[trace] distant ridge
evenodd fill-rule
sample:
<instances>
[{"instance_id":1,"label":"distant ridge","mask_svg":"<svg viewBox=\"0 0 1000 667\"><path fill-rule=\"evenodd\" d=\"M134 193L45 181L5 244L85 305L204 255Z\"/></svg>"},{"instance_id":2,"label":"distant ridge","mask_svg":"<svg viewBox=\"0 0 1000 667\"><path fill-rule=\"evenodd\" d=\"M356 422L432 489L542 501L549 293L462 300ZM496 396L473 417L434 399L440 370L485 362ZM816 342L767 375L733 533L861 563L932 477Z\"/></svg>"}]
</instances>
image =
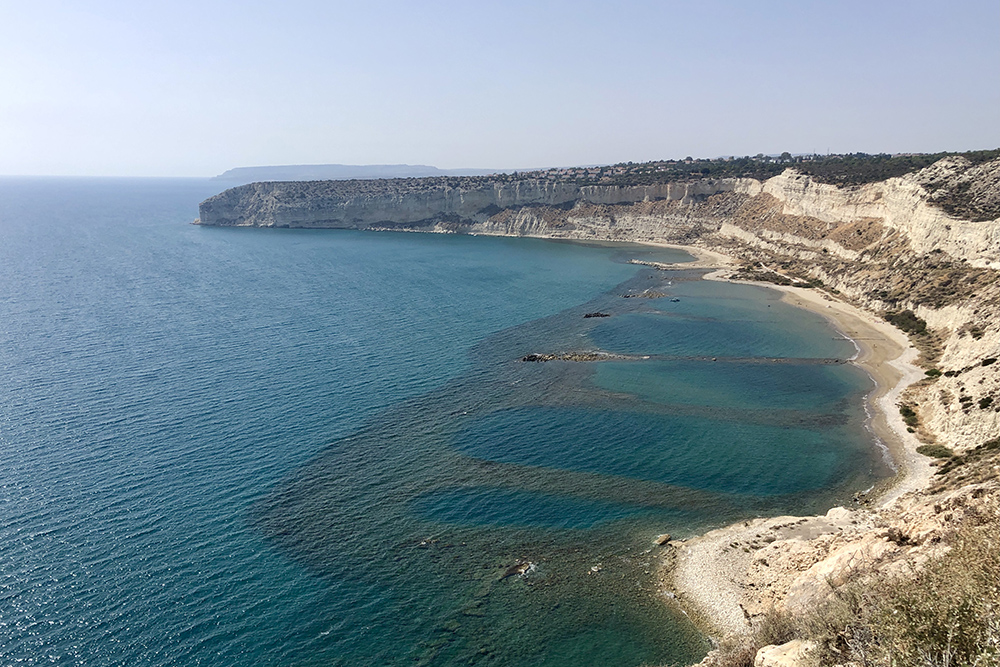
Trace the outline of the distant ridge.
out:
<instances>
[{"instance_id":1,"label":"distant ridge","mask_svg":"<svg viewBox=\"0 0 1000 667\"><path fill-rule=\"evenodd\" d=\"M468 169L459 169L443 170L429 165L358 165L326 164L324 165L290 165L241 167L230 169L212 179L240 184L267 181L302 181L368 179L417 178L436 176L478 176L505 173L510 170Z\"/></svg>"}]
</instances>

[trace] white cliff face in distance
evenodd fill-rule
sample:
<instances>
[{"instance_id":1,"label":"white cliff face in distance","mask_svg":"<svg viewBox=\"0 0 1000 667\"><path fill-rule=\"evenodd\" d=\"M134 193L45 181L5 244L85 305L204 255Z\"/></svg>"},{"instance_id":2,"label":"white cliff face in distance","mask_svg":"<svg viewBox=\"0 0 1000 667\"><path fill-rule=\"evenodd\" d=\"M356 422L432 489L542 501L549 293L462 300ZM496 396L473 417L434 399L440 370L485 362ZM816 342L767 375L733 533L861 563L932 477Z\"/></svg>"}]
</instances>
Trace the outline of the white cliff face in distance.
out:
<instances>
[{"instance_id":1,"label":"white cliff face in distance","mask_svg":"<svg viewBox=\"0 0 1000 667\"><path fill-rule=\"evenodd\" d=\"M620 205L646 201L674 201L689 204L700 198L737 189L744 179L708 179L696 182L632 186L579 185L531 179L502 182L488 181L451 185L447 179L392 179L377 181L332 181L255 183L230 189L203 202L200 207L200 223L206 225L307 228L339 228L362 229L376 227L430 226L443 221L454 221L468 226L485 223L500 209L539 206L562 207L584 204Z\"/></svg>"},{"instance_id":2,"label":"white cliff face in distance","mask_svg":"<svg viewBox=\"0 0 1000 667\"><path fill-rule=\"evenodd\" d=\"M707 179L649 185L588 185L532 179L511 180L430 178L346 181L262 182L232 188L200 204L201 225L309 228L423 228L454 231L629 240L656 240L658 221L671 229L682 219L720 229L727 216L695 207L717 194L736 193L751 198L767 195L780 202L783 214L811 218L833 227L871 219L906 236L915 252L943 251L974 266L1000 268L1000 237L996 224L968 221L949 215L936 204L924 185L951 175L966 175L970 169L962 157L947 158L920 172L848 189L821 183L792 169L763 182L747 178ZM616 220L615 229L591 210L596 206L624 207L648 202L669 202L681 205L668 211L607 211ZM977 184L997 184L996 161L975 168ZM562 208L562 216L532 209L541 207ZM642 230L629 235L629 222L637 222Z\"/></svg>"}]
</instances>

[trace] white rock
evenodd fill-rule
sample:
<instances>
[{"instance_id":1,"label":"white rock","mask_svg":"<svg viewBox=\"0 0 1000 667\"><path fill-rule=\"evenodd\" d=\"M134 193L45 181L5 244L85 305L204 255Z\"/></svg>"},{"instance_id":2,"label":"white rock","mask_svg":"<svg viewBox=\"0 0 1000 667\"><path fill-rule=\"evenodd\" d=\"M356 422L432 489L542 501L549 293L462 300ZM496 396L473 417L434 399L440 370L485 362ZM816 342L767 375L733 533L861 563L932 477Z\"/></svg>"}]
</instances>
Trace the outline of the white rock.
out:
<instances>
[{"instance_id":1,"label":"white rock","mask_svg":"<svg viewBox=\"0 0 1000 667\"><path fill-rule=\"evenodd\" d=\"M816 646L814 642L796 639L781 645L772 645L763 647L757 652L754 663L754 667L809 667L813 664L810 654L815 650Z\"/></svg>"}]
</instances>

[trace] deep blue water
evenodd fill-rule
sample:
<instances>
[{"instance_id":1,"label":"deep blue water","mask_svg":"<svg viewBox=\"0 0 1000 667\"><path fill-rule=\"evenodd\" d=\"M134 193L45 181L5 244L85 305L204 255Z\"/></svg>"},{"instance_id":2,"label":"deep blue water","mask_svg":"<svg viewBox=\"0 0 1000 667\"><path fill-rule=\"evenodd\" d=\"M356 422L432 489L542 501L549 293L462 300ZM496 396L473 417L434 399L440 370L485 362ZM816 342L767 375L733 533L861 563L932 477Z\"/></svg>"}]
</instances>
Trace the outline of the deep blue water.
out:
<instances>
[{"instance_id":1,"label":"deep blue water","mask_svg":"<svg viewBox=\"0 0 1000 667\"><path fill-rule=\"evenodd\" d=\"M771 290L701 281L697 272L660 272L626 263L630 257L676 262L686 256L675 251L476 237L331 231L214 229L191 226L199 202L219 189L209 180L3 179L0 187L0 663L106 665L637 665L698 660L708 645L682 614L655 593L653 535L689 535L714 525L762 513L822 511L888 473L864 428L863 399L871 381L846 360L855 350L816 316L788 307ZM597 349L651 357L643 361L523 363L524 354ZM653 286L681 300L620 298ZM613 317L584 319L597 309Z\"/></svg>"}]
</instances>

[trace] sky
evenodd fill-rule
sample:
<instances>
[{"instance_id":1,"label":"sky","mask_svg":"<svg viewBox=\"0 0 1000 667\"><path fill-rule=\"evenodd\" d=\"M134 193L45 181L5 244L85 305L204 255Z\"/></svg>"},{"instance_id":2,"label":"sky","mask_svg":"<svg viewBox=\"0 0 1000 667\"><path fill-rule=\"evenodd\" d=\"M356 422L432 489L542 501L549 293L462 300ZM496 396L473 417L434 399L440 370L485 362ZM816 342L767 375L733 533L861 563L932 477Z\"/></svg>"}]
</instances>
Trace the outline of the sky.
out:
<instances>
[{"instance_id":1,"label":"sky","mask_svg":"<svg viewBox=\"0 0 1000 667\"><path fill-rule=\"evenodd\" d=\"M0 0L0 175L211 176L237 166L296 164L421 164L447 168L527 168L766 153L933 152L1000 148L1000 3L995 0L793 0L476 1L340 0L119 2L115 1Z\"/></svg>"}]
</instances>

